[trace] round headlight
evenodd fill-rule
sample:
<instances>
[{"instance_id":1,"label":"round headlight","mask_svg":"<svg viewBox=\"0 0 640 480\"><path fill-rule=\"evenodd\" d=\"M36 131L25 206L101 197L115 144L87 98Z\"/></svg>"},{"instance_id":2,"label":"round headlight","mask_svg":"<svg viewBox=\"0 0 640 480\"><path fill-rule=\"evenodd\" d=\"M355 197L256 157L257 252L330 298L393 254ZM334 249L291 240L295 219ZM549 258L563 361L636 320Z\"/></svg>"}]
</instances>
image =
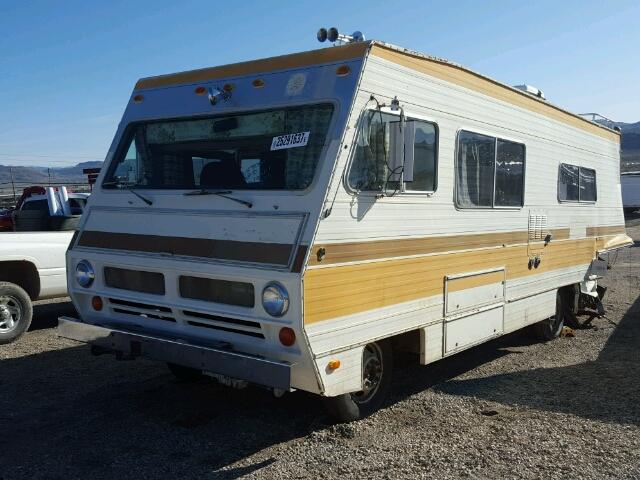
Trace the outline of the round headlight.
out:
<instances>
[{"instance_id":1,"label":"round headlight","mask_svg":"<svg viewBox=\"0 0 640 480\"><path fill-rule=\"evenodd\" d=\"M262 301L263 307L267 313L273 316L279 317L285 314L289 307L289 296L285 287L278 283L272 282L265 287L262 293Z\"/></svg>"},{"instance_id":2,"label":"round headlight","mask_svg":"<svg viewBox=\"0 0 640 480\"><path fill-rule=\"evenodd\" d=\"M76 266L75 278L78 284L83 287L87 288L91 286L95 278L95 273L93 268L91 264L86 260L81 260Z\"/></svg>"}]
</instances>

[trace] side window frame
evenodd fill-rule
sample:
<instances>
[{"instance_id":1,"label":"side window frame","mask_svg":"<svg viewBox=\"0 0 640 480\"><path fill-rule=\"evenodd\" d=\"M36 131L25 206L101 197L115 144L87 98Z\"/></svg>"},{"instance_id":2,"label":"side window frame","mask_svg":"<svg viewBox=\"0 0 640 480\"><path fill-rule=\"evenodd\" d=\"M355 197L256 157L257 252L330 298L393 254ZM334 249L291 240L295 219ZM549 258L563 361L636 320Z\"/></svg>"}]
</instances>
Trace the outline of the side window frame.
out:
<instances>
[{"instance_id":1,"label":"side window frame","mask_svg":"<svg viewBox=\"0 0 640 480\"><path fill-rule=\"evenodd\" d=\"M561 204L565 203L572 204L596 204L598 200L598 195L597 170L594 168L580 166L578 165L562 162L558 165L557 186L557 201ZM560 174L563 166L570 166L578 169L578 199L574 200L562 199L560 196L560 181L561 177ZM595 195L595 200L581 200L581 184L580 182L582 170L587 170L593 172Z\"/></svg>"},{"instance_id":2,"label":"side window frame","mask_svg":"<svg viewBox=\"0 0 640 480\"><path fill-rule=\"evenodd\" d=\"M437 121L427 120L413 116L405 116L405 121L409 121L420 122L434 126L434 190L409 190L405 188L405 182L403 178L400 180L401 187L394 195L402 195L419 196L417 195L432 196L437 192L439 179L439 156L440 150L439 146L440 132ZM360 116L355 127L356 132L354 136L346 170L344 176L344 186L347 192L352 195L361 194L372 196L379 196L392 190L391 189L381 190L359 190L350 185L349 179L354 163L356 153L358 138L365 116L371 112L378 113L377 109L370 108L365 110ZM383 109L382 114L392 115L397 116L399 120L401 115Z\"/></svg>"},{"instance_id":3,"label":"side window frame","mask_svg":"<svg viewBox=\"0 0 640 480\"><path fill-rule=\"evenodd\" d=\"M454 154L454 180L453 199L455 208L459 210L520 210L524 208L526 201L526 182L527 160L527 148L525 143L501 137L466 129L459 129L456 133L456 138ZM458 201L458 163L459 161L458 156L460 149L460 133L469 133L493 138L494 144L493 177L492 198L491 206L468 206L460 205ZM497 164L498 148L498 141L507 142L523 146L523 163L522 186L522 192L520 204L516 206L503 206L495 204L496 191Z\"/></svg>"}]
</instances>

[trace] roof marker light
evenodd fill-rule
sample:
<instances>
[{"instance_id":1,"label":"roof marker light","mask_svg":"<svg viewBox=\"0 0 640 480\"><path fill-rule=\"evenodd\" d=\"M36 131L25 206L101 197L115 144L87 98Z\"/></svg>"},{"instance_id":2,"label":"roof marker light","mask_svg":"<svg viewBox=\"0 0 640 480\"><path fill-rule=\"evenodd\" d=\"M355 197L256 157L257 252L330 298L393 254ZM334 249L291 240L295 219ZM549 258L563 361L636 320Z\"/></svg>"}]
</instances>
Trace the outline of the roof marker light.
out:
<instances>
[{"instance_id":1,"label":"roof marker light","mask_svg":"<svg viewBox=\"0 0 640 480\"><path fill-rule=\"evenodd\" d=\"M350 67L347 65L340 65L336 70L336 75L340 77L348 76L351 71Z\"/></svg>"},{"instance_id":2,"label":"roof marker light","mask_svg":"<svg viewBox=\"0 0 640 480\"><path fill-rule=\"evenodd\" d=\"M195 88L194 93L197 95L204 95L206 92L206 88L202 86L198 86L200 87Z\"/></svg>"},{"instance_id":3,"label":"roof marker light","mask_svg":"<svg viewBox=\"0 0 640 480\"><path fill-rule=\"evenodd\" d=\"M133 97L133 102L136 103L142 103L144 99L144 96L140 94L138 94Z\"/></svg>"},{"instance_id":4,"label":"roof marker light","mask_svg":"<svg viewBox=\"0 0 640 480\"><path fill-rule=\"evenodd\" d=\"M255 79L254 81L253 79L252 86L255 88L261 88L265 86L265 84L264 80L260 79Z\"/></svg>"}]
</instances>

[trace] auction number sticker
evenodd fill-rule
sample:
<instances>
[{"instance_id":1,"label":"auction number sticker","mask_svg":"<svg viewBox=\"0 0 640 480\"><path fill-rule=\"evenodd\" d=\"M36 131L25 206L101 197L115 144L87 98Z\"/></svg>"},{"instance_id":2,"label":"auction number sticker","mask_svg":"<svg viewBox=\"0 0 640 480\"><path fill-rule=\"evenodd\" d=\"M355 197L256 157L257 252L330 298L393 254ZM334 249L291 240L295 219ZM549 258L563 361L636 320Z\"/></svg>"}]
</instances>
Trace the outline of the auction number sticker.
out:
<instances>
[{"instance_id":1,"label":"auction number sticker","mask_svg":"<svg viewBox=\"0 0 640 480\"><path fill-rule=\"evenodd\" d=\"M287 149L296 147L305 146L307 145L309 139L310 131L302 132L284 135L273 137L271 147L271 151L283 149Z\"/></svg>"}]
</instances>

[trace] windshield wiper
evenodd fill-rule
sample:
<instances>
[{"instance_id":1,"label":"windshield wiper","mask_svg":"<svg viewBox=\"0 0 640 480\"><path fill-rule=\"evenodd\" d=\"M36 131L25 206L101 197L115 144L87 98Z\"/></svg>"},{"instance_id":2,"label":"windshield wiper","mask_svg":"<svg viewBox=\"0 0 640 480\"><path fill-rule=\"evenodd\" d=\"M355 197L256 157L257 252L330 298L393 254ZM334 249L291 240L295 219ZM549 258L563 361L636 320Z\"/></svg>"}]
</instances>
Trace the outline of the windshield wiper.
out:
<instances>
[{"instance_id":1,"label":"windshield wiper","mask_svg":"<svg viewBox=\"0 0 640 480\"><path fill-rule=\"evenodd\" d=\"M251 202L234 197L229 195L233 192L231 190L219 191L202 189L184 193L185 196L210 195L216 195L227 199L244 205L248 208L252 208L253 204Z\"/></svg>"},{"instance_id":2,"label":"windshield wiper","mask_svg":"<svg viewBox=\"0 0 640 480\"><path fill-rule=\"evenodd\" d=\"M114 187L127 190L143 201L149 206L153 205L153 201L145 197L134 190L133 190L132 186L121 182L113 181L111 182L105 182L101 185L104 187Z\"/></svg>"}]
</instances>

